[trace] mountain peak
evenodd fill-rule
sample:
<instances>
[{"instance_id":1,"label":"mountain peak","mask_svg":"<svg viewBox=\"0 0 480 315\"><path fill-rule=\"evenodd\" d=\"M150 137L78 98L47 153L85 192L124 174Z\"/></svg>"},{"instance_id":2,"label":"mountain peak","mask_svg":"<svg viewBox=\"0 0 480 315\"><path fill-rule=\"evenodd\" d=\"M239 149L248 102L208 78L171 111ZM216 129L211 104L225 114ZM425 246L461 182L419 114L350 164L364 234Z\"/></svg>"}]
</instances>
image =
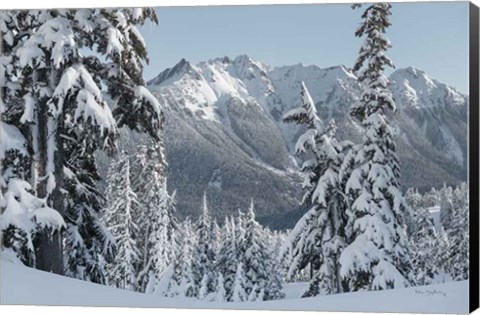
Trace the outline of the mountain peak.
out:
<instances>
[{"instance_id":1,"label":"mountain peak","mask_svg":"<svg viewBox=\"0 0 480 315\"><path fill-rule=\"evenodd\" d=\"M396 77L408 77L417 79L423 77L428 77L428 75L423 70L410 66L406 67L397 69L389 76L393 78Z\"/></svg>"},{"instance_id":2,"label":"mountain peak","mask_svg":"<svg viewBox=\"0 0 480 315\"><path fill-rule=\"evenodd\" d=\"M437 80L428 75L425 71L411 66L403 68L400 68L391 73L389 77L391 81L395 81L399 85L406 85L413 88L417 89L426 89L430 91L437 90L443 90L447 92L447 94L457 94L463 97L466 96L454 87L446 83Z\"/></svg>"},{"instance_id":3,"label":"mountain peak","mask_svg":"<svg viewBox=\"0 0 480 315\"><path fill-rule=\"evenodd\" d=\"M434 79L427 74L423 70L409 66L411 67L401 68L396 70L389 77L392 82L392 92L399 109L406 108L442 108L456 106L466 106L468 97L453 87L447 84Z\"/></svg>"},{"instance_id":4,"label":"mountain peak","mask_svg":"<svg viewBox=\"0 0 480 315\"><path fill-rule=\"evenodd\" d=\"M234 63L249 63L253 61L249 56L245 54L240 54L242 55L238 55L234 60Z\"/></svg>"},{"instance_id":5,"label":"mountain peak","mask_svg":"<svg viewBox=\"0 0 480 315\"><path fill-rule=\"evenodd\" d=\"M233 66L240 78L244 79L251 80L257 77L268 78L267 71L267 67L262 63L244 54L236 57L233 61Z\"/></svg>"},{"instance_id":6,"label":"mountain peak","mask_svg":"<svg viewBox=\"0 0 480 315\"><path fill-rule=\"evenodd\" d=\"M159 85L163 83L167 80L172 78L176 76L180 76L187 73L188 74L197 73L196 71L188 61L184 58L182 58L176 65L171 68L168 68L161 72L161 73L151 80L147 82L147 85Z\"/></svg>"},{"instance_id":7,"label":"mountain peak","mask_svg":"<svg viewBox=\"0 0 480 315\"><path fill-rule=\"evenodd\" d=\"M406 86L408 89L412 88L416 90L422 90L427 93L438 88L441 88L446 85L432 78L426 74L423 70L409 66L409 67L397 69L391 74L389 78L393 81L397 82L400 85Z\"/></svg>"}]
</instances>

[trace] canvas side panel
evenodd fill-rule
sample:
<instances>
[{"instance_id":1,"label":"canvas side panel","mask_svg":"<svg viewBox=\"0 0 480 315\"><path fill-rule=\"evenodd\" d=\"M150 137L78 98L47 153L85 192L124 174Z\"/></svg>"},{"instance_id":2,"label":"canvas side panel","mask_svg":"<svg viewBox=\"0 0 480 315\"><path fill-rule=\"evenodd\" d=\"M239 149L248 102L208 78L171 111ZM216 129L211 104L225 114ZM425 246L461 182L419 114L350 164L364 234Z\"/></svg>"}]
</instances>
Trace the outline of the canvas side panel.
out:
<instances>
[{"instance_id":1,"label":"canvas side panel","mask_svg":"<svg viewBox=\"0 0 480 315\"><path fill-rule=\"evenodd\" d=\"M469 182L470 188L469 190L470 214L469 224L470 228L470 275L469 279L470 283L469 291L470 295L470 313L479 308L479 8L470 1L470 57L469 92L470 96L469 113Z\"/></svg>"}]
</instances>

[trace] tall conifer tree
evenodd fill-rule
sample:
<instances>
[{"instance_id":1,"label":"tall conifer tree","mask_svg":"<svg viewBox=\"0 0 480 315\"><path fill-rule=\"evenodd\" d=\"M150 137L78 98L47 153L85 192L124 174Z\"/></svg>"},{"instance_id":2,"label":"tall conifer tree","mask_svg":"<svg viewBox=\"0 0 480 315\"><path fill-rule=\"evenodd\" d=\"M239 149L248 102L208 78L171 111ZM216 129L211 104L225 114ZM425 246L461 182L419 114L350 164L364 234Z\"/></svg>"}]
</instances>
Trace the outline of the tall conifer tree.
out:
<instances>
[{"instance_id":1,"label":"tall conifer tree","mask_svg":"<svg viewBox=\"0 0 480 315\"><path fill-rule=\"evenodd\" d=\"M362 143L354 147L351 156L353 160L352 170L347 180L345 192L349 199L347 231L347 246L343 251L340 258L341 268L341 275L345 284L349 290L375 290L404 287L411 284L411 267L409 245L404 228L407 206L399 185L400 167L393 138L393 130L389 123L386 115L387 111L395 111L396 107L388 86L389 82L384 73L385 67L393 67L393 62L384 53L392 46L385 34L390 25L391 5L386 3L376 3L367 6L362 16L362 22L355 33L356 37L364 37L364 41L353 69L357 74L359 83L363 88L363 92L357 104L352 107L351 114L362 124L364 131Z\"/></svg>"},{"instance_id":2,"label":"tall conifer tree","mask_svg":"<svg viewBox=\"0 0 480 315\"><path fill-rule=\"evenodd\" d=\"M204 193L201 214L197 222L196 230L197 238L193 253L192 271L196 294L197 297L202 298L215 291L217 277L215 267L215 254L212 241L213 241L212 221L210 211L208 207L206 193Z\"/></svg>"},{"instance_id":3,"label":"tall conifer tree","mask_svg":"<svg viewBox=\"0 0 480 315\"><path fill-rule=\"evenodd\" d=\"M137 197L131 186L130 175L130 164L128 156L122 154L117 161L110 168L107 180L109 184L106 192L107 202L107 206L104 219L107 226L109 226L116 243L116 251L114 259L107 267L107 278L108 284L119 288L131 290L138 290L137 282L138 272L136 266L138 264L140 251L135 240L139 230L135 222L136 209L139 205Z\"/></svg>"},{"instance_id":4,"label":"tall conifer tree","mask_svg":"<svg viewBox=\"0 0 480 315\"><path fill-rule=\"evenodd\" d=\"M337 293L342 291L340 275L339 256L345 244L344 232L345 210L346 205L343 195L343 191L339 177L339 172L344 153L349 146L345 143L341 143L335 138L336 126L333 120L324 128L316 113L316 109L312 99L304 83L302 81L301 100L301 107L288 112L284 117L284 121L304 125L308 128L299 138L295 148L298 155L308 154L309 158L303 163L302 170L304 174L303 188L305 192L303 202L311 208L300 220L293 230L289 238L289 244L293 262L288 273L290 277L308 266L313 269L313 278L304 296Z\"/></svg>"},{"instance_id":5,"label":"tall conifer tree","mask_svg":"<svg viewBox=\"0 0 480 315\"><path fill-rule=\"evenodd\" d=\"M93 264L91 258L100 260L111 251L111 239L99 220L102 203L96 188L98 177L96 170L94 152L99 149L111 150L115 148L115 140L118 126L128 125L130 128L149 133L154 139L159 137L163 118L160 104L144 87L142 62L148 61L145 44L136 27L148 20L157 21L154 9L84 9L3 11L0 30L2 34L2 78L1 86L6 102L2 104L2 116L23 135L27 150L25 156L30 162L31 167L28 175L19 170L2 180L2 194L8 193L9 181L14 178L28 181L32 194L46 201L49 208L56 210L67 223L67 234L63 234L63 227L56 230L38 229L35 234L35 267L60 274L64 274L63 243L68 247L66 266L68 275L102 283L103 274L100 265ZM116 106L112 113L101 90L103 86L107 87L107 94ZM33 217L26 215L27 221Z\"/></svg>"}]
</instances>

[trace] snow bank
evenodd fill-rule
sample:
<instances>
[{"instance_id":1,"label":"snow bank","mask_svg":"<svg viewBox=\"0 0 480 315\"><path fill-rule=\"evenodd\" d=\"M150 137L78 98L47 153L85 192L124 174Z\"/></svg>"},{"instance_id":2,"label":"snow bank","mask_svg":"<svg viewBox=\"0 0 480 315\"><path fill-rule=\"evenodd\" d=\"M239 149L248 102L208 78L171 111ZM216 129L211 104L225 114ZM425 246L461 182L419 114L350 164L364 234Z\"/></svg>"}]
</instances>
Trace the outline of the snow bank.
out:
<instances>
[{"instance_id":1,"label":"snow bank","mask_svg":"<svg viewBox=\"0 0 480 315\"><path fill-rule=\"evenodd\" d=\"M297 293L303 292L305 283L296 283L287 285L285 290L289 293L286 300L263 302L230 303L206 302L191 299L179 298L173 299L121 290L55 275L18 265L6 260L4 256L0 262L0 304L47 305L113 306L128 307L212 308L245 309L293 310L318 311L397 312L422 313L468 313L468 281L453 282L437 285L384 291L351 293L302 299L296 298Z\"/></svg>"}]
</instances>

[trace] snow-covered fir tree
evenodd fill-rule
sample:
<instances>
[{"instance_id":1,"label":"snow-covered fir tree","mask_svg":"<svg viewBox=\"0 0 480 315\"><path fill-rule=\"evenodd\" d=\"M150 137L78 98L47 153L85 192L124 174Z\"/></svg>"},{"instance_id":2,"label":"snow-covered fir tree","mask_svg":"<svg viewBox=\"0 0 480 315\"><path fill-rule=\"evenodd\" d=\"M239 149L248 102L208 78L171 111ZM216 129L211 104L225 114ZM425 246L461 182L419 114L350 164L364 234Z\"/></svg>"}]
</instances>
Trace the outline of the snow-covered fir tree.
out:
<instances>
[{"instance_id":1,"label":"snow-covered fir tree","mask_svg":"<svg viewBox=\"0 0 480 315\"><path fill-rule=\"evenodd\" d=\"M147 293L153 293L160 296L170 297L175 296L179 289L175 280L175 266L173 262L165 268L154 282L152 281L148 284L146 289ZM152 287L149 286L152 285Z\"/></svg>"},{"instance_id":2,"label":"snow-covered fir tree","mask_svg":"<svg viewBox=\"0 0 480 315\"><path fill-rule=\"evenodd\" d=\"M236 268L236 272L235 279L233 285L233 290L231 300L233 302L242 302L247 301L248 297L248 295L246 291L246 279L242 262L239 262Z\"/></svg>"},{"instance_id":3,"label":"snow-covered fir tree","mask_svg":"<svg viewBox=\"0 0 480 315\"><path fill-rule=\"evenodd\" d=\"M145 44L136 27L149 19L156 22L155 10L149 9L126 9L87 9L4 11L1 18L2 46L2 91L6 97L2 103L2 116L7 118L6 122L20 132L27 148L25 156L31 166L29 174L19 172L8 176L9 180L14 178L27 181L34 195L46 200L47 206L58 211L67 224L67 232L64 236L61 229L52 230L38 229L35 234L35 267L63 275L65 269L63 261L63 238L68 249L66 265L67 275L102 283L103 271L98 263L111 249L110 238L98 218L101 207L95 185L97 180L94 152L99 149L114 149L117 126L127 125L131 128L147 132L153 137L158 138L163 119L159 103L144 87L142 62L147 61ZM102 85L107 87L107 95L116 105L113 115L101 91ZM6 180L2 185L4 196L9 185ZM31 215L26 214L25 219L32 219ZM27 206L32 209L33 204Z\"/></svg>"},{"instance_id":4,"label":"snow-covered fir tree","mask_svg":"<svg viewBox=\"0 0 480 315\"><path fill-rule=\"evenodd\" d=\"M437 234L434 227L433 221L427 208L417 208L415 212L414 221L415 230L412 234L412 243L413 247L412 254L412 262L415 273L415 283L418 285L428 285L433 283L436 275L438 274L438 270L435 259L435 252L438 245Z\"/></svg>"},{"instance_id":5,"label":"snow-covered fir tree","mask_svg":"<svg viewBox=\"0 0 480 315\"><path fill-rule=\"evenodd\" d=\"M423 197L416 188L410 188L406 191L405 196L405 200L409 206L411 210L411 215L407 218L405 223L407 230L407 234L410 238L415 232L415 221L416 215L415 213L417 209L426 208L424 205L423 201Z\"/></svg>"},{"instance_id":6,"label":"snow-covered fir tree","mask_svg":"<svg viewBox=\"0 0 480 315\"><path fill-rule=\"evenodd\" d=\"M138 197L140 205L136 220L139 230L137 241L139 245L141 261L138 268L139 272L139 290L148 293L155 293L161 277L165 277L164 271L170 266L174 264L177 246L176 230L177 225L174 213L175 209L174 201L167 191L165 169L166 165L162 142L156 139L151 139L148 143L138 146L132 165L134 190Z\"/></svg>"},{"instance_id":7,"label":"snow-covered fir tree","mask_svg":"<svg viewBox=\"0 0 480 315\"><path fill-rule=\"evenodd\" d=\"M449 266L451 254L449 241L446 233L442 227L441 230L435 234L437 234L436 245L433 251L434 260L433 261L437 270L438 276L437 280L434 282L444 282L448 281L452 277L448 274L450 269Z\"/></svg>"},{"instance_id":8,"label":"snow-covered fir tree","mask_svg":"<svg viewBox=\"0 0 480 315\"><path fill-rule=\"evenodd\" d=\"M265 288L261 288L259 294L257 294L258 299L263 300L278 300L283 299L287 296L284 291L283 280L281 270L281 266L279 263L278 256L276 252L272 250L269 250L269 263L268 267L270 275L269 282L268 286Z\"/></svg>"},{"instance_id":9,"label":"snow-covered fir tree","mask_svg":"<svg viewBox=\"0 0 480 315\"><path fill-rule=\"evenodd\" d=\"M17 178L8 178L1 177L0 181L2 185L2 193L0 196L0 203L2 210L0 217L0 250L11 250L26 266L35 266L35 252L34 239L38 231L47 231L53 234L57 232L65 227L65 222L58 212L51 208L46 204L45 200L37 197L32 193L33 189L27 181ZM7 168L7 163L2 166Z\"/></svg>"},{"instance_id":10,"label":"snow-covered fir tree","mask_svg":"<svg viewBox=\"0 0 480 315\"><path fill-rule=\"evenodd\" d=\"M336 126L333 120L324 129L316 113L315 105L304 83L302 81L301 100L301 107L288 112L284 117L284 121L304 125L308 128L299 138L296 145L296 154L301 155L308 153L311 157L304 162L301 169L304 175L302 187L305 191L303 202L312 208L298 221L289 238L289 243L292 253L292 263L289 270L290 276L309 266L313 269L314 275L309 288L305 293L304 297L326 294L338 293L342 291L340 275L339 256L345 244L343 225L346 205L338 173L342 162L344 152L348 146L338 141L335 136Z\"/></svg>"},{"instance_id":11,"label":"snow-covered fir tree","mask_svg":"<svg viewBox=\"0 0 480 315\"><path fill-rule=\"evenodd\" d=\"M187 218L184 222L180 223L179 230L179 243L181 249L176 256L175 263L175 272L173 278L176 284L176 291L172 293L175 295L185 297L196 297L197 293L193 275L192 264L194 258L193 255L194 246L196 243L196 236L193 225L189 219Z\"/></svg>"},{"instance_id":12,"label":"snow-covered fir tree","mask_svg":"<svg viewBox=\"0 0 480 315\"><path fill-rule=\"evenodd\" d=\"M14 62L18 45L14 45L15 34L22 30L17 13L0 11L0 36L2 52L0 56L0 87L1 91L0 104L0 133L1 137L0 154L1 167L0 188L0 250L12 250L22 262L29 266L35 266L35 255L33 243L33 235L37 226L32 222L29 209L34 210L29 203L35 196L29 183L30 175L31 156L28 150L28 142L20 128L16 123L22 115L22 106L16 96L19 86L7 88L7 84L12 81L15 75ZM19 199L21 194L30 200ZM15 216L23 220L13 220Z\"/></svg>"},{"instance_id":13,"label":"snow-covered fir tree","mask_svg":"<svg viewBox=\"0 0 480 315\"><path fill-rule=\"evenodd\" d=\"M137 27L142 25L147 21L158 23L157 17L154 8L122 8L116 9L100 10L99 23L100 28L99 33L102 40L94 41L98 46L97 51L107 56L107 61L104 67L108 92L115 106L113 113L119 127L127 126L131 129L145 133L158 140L161 138L164 118L161 106L155 97L146 89L143 74L143 62L149 62L146 44Z\"/></svg>"},{"instance_id":14,"label":"snow-covered fir tree","mask_svg":"<svg viewBox=\"0 0 480 315\"><path fill-rule=\"evenodd\" d=\"M422 194L419 192L417 188L408 188L405 194L405 199L412 209L418 209L424 207Z\"/></svg>"},{"instance_id":15,"label":"snow-covered fir tree","mask_svg":"<svg viewBox=\"0 0 480 315\"><path fill-rule=\"evenodd\" d=\"M245 248L245 235L246 215L239 208L237 217L234 218L234 223L235 245L237 253L239 258L244 257L246 249Z\"/></svg>"},{"instance_id":16,"label":"snow-covered fir tree","mask_svg":"<svg viewBox=\"0 0 480 315\"><path fill-rule=\"evenodd\" d=\"M446 270L454 280L465 280L469 278L469 207L468 190L465 184L456 188L453 194L453 200L454 208L451 222L448 230L446 230L449 242L447 258L447 266Z\"/></svg>"},{"instance_id":17,"label":"snow-covered fir tree","mask_svg":"<svg viewBox=\"0 0 480 315\"><path fill-rule=\"evenodd\" d=\"M114 244L114 240L106 227L99 218L103 207L103 198L96 184L100 177L97 172L95 158L95 151L93 147L85 146L78 146L81 137L88 137L88 132L79 137L81 133L74 128L67 130L68 137L65 138L64 143L67 152L65 160L65 176L64 187L71 197L66 210L67 227L65 237L65 274L70 277L105 284L104 265L106 261L111 261Z\"/></svg>"},{"instance_id":18,"label":"snow-covered fir tree","mask_svg":"<svg viewBox=\"0 0 480 315\"><path fill-rule=\"evenodd\" d=\"M20 39L18 34L31 35L31 30L26 22L29 17L26 11L0 11L0 36L2 52L0 59L0 113L1 117L0 126L0 159L1 163L0 190L0 250L11 250L25 264L32 267L36 267L36 249L34 243L39 232L43 231L51 235L58 235L65 227L64 219L47 201L37 195L35 185L31 183L36 181L37 172L32 153L29 128L26 122L32 114L24 109L23 100L17 97L21 93L22 87L16 80L19 69L17 53L21 46L17 43Z\"/></svg>"},{"instance_id":19,"label":"snow-covered fir tree","mask_svg":"<svg viewBox=\"0 0 480 315\"><path fill-rule=\"evenodd\" d=\"M215 296L214 301L219 302L225 302L226 300L226 291L224 285L225 282L223 277L221 273L218 273L217 283L217 287L215 291Z\"/></svg>"},{"instance_id":20,"label":"snow-covered fir tree","mask_svg":"<svg viewBox=\"0 0 480 315\"><path fill-rule=\"evenodd\" d=\"M422 199L422 203L424 207L432 207L440 205L441 196L441 192L437 190L437 189L433 187L430 191L424 194Z\"/></svg>"},{"instance_id":21,"label":"snow-covered fir tree","mask_svg":"<svg viewBox=\"0 0 480 315\"><path fill-rule=\"evenodd\" d=\"M223 234L224 236L219 248L216 263L216 268L218 273L222 275L224 282L223 287L225 291L225 299L228 301L232 301L234 283L237 270L239 255L237 249L235 229L235 223L233 217L231 218L226 218L224 228L225 230Z\"/></svg>"},{"instance_id":22,"label":"snow-covered fir tree","mask_svg":"<svg viewBox=\"0 0 480 315\"><path fill-rule=\"evenodd\" d=\"M207 204L206 192L203 197L203 202L200 216L196 225L196 241L193 252L192 271L195 287L195 295L199 298L204 298L211 293L215 291L217 277L215 267L215 259L216 259L212 241L213 241L212 223L210 211Z\"/></svg>"},{"instance_id":23,"label":"snow-covered fir tree","mask_svg":"<svg viewBox=\"0 0 480 315\"><path fill-rule=\"evenodd\" d=\"M293 253L294 249L291 244L298 242L298 240L293 241L290 237L295 234L298 238L303 235L298 231L287 231L287 235L283 238L282 245L279 249L278 254L278 262L280 270L279 269L280 276L283 282L307 282L311 280L310 265L307 265L304 269L294 272L289 272L299 268L291 268L293 264L298 265L298 261L294 263L293 258ZM302 223L300 226L304 226ZM299 224L299 222L296 223Z\"/></svg>"},{"instance_id":24,"label":"snow-covered fir tree","mask_svg":"<svg viewBox=\"0 0 480 315\"><path fill-rule=\"evenodd\" d=\"M392 46L385 33L390 24L391 5L386 3L376 3L367 6L362 16L363 20L356 32L356 36L365 38L353 69L358 75L358 81L363 88L363 92L357 104L352 107L351 113L353 117L360 121L364 129L363 142L352 149L353 164L347 180L345 192L349 200L348 219L346 227L347 246L342 252L340 259L341 268L340 272L346 287L349 291L366 290L375 290L406 287L412 284L411 265L409 243L404 229L407 206L401 191L399 182L400 168L393 137L393 130L389 123L386 115L387 111L395 111L395 104L388 86L389 82L384 73L386 67L393 67L393 63L384 53ZM346 158L345 162L350 163L351 159Z\"/></svg>"},{"instance_id":25,"label":"snow-covered fir tree","mask_svg":"<svg viewBox=\"0 0 480 315\"><path fill-rule=\"evenodd\" d=\"M75 196L68 195L65 183L68 174L71 179L78 176L66 163L67 159L76 158L69 153L68 142L72 141L89 152L89 146L96 148L98 144L102 147L111 145L111 138L115 131L114 120L108 107L104 102L100 91L89 70L84 64L79 50L84 39L88 34L81 34L73 16L75 12L67 10L30 10L21 12L12 11L11 14L22 27L21 38L13 39L11 44L18 46L11 49L16 51L13 66L17 75L15 81L5 86L6 90L15 85L18 99L9 101L8 105L20 104L21 115L13 123L22 128L32 156L32 168L30 183L36 195L47 200L47 203L65 217L70 206L76 203ZM35 240L37 256L36 267L63 274L62 231L52 234L47 231L39 231ZM67 138L68 134L73 134L74 138ZM78 128L76 133L71 128Z\"/></svg>"},{"instance_id":26,"label":"snow-covered fir tree","mask_svg":"<svg viewBox=\"0 0 480 315\"><path fill-rule=\"evenodd\" d=\"M116 242L116 252L113 261L107 265L107 283L112 286L119 288L130 290L137 290L137 280L138 274L136 266L138 264L140 252L137 244L135 240L139 229L135 222L135 217L138 212L139 203L136 195L131 187L130 174L130 162L128 156L121 154L118 161L114 162L110 168L107 179L108 183L106 194L107 207L105 211L104 221L109 228Z\"/></svg>"},{"instance_id":27,"label":"snow-covered fir tree","mask_svg":"<svg viewBox=\"0 0 480 315\"><path fill-rule=\"evenodd\" d=\"M273 300L281 299L285 298L284 288L285 276L285 267L283 264L282 258L280 254L283 245L288 235L287 232L281 231L273 231L266 227L262 227L264 241L268 246L271 270L270 287L267 293L275 292L276 294L268 296ZM259 296L265 297L265 290L261 291Z\"/></svg>"},{"instance_id":28,"label":"snow-covered fir tree","mask_svg":"<svg viewBox=\"0 0 480 315\"><path fill-rule=\"evenodd\" d=\"M220 226L215 218L214 217L212 224L212 234L213 240L212 238L213 249L216 255L218 252L220 248L220 244L222 240L223 236L224 237L222 228Z\"/></svg>"},{"instance_id":29,"label":"snow-covered fir tree","mask_svg":"<svg viewBox=\"0 0 480 315\"><path fill-rule=\"evenodd\" d=\"M245 275L245 293L249 300L271 300L283 298L284 296L278 273L275 271L276 263L267 242L263 231L261 227L255 219L253 200L245 216L245 232L243 241L244 255L240 258L243 263L243 267Z\"/></svg>"},{"instance_id":30,"label":"snow-covered fir tree","mask_svg":"<svg viewBox=\"0 0 480 315\"><path fill-rule=\"evenodd\" d=\"M455 211L456 205L454 205L454 198L453 194L454 194L453 188L448 186L444 183L443 187L438 191L436 191L437 193L438 204L434 206L440 206L440 221L443 228L446 231L450 229L452 225L454 220L453 216Z\"/></svg>"}]
</instances>

